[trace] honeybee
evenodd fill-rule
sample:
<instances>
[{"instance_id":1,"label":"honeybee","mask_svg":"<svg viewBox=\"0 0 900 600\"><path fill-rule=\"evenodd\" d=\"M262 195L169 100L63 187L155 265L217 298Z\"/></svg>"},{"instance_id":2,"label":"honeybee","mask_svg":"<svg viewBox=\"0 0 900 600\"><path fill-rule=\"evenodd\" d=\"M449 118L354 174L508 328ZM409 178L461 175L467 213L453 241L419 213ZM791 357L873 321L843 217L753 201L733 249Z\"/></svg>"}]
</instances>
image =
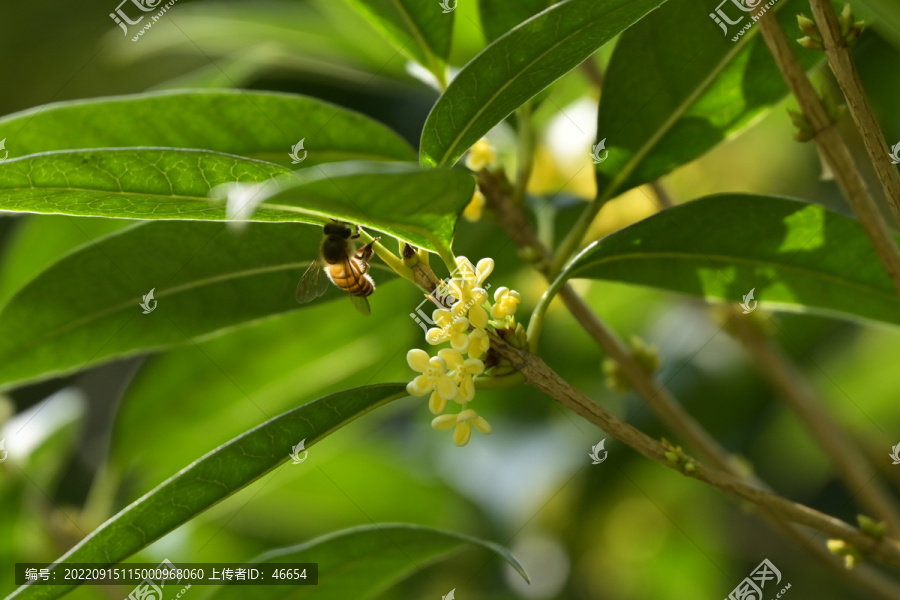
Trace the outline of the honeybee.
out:
<instances>
[{"instance_id":1,"label":"honeybee","mask_svg":"<svg viewBox=\"0 0 900 600\"><path fill-rule=\"evenodd\" d=\"M324 235L319 256L314 259L298 283L295 297L299 303L308 303L323 295L327 291L329 280L338 287L348 292L355 308L364 315L369 315L371 311L367 297L375 291L375 284L369 273L369 260L374 252L372 246L381 238L375 238L372 242L355 251L353 240L360 237L358 225L354 236L350 224L335 221L324 226Z\"/></svg>"}]
</instances>

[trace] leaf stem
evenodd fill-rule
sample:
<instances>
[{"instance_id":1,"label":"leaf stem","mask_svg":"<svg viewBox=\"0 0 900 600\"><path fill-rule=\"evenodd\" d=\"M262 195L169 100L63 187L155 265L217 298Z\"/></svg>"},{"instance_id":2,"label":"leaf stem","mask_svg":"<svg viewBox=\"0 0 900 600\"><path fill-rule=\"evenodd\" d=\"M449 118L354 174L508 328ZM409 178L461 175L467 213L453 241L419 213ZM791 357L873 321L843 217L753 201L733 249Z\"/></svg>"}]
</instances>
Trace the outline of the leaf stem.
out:
<instances>
[{"instance_id":1,"label":"leaf stem","mask_svg":"<svg viewBox=\"0 0 900 600\"><path fill-rule=\"evenodd\" d=\"M532 173L534 162L534 134L532 120L533 107L531 100L517 110L518 138L518 161L516 181L512 193L512 201L520 205L524 199L528 183Z\"/></svg>"},{"instance_id":2,"label":"leaf stem","mask_svg":"<svg viewBox=\"0 0 900 600\"><path fill-rule=\"evenodd\" d=\"M571 257L577 250L588 230L601 209L615 192L616 187L610 185L602 196L595 198L585 209L574 226L563 240L556 250L549 268L549 273L553 278L561 272Z\"/></svg>"},{"instance_id":3,"label":"leaf stem","mask_svg":"<svg viewBox=\"0 0 900 600\"><path fill-rule=\"evenodd\" d=\"M557 277L543 294L534 309L528 323L527 334L529 349L532 354L538 354L540 338L544 324L544 318L549 306L554 298L567 284L566 280L561 277Z\"/></svg>"},{"instance_id":4,"label":"leaf stem","mask_svg":"<svg viewBox=\"0 0 900 600\"><path fill-rule=\"evenodd\" d=\"M406 265L383 245L379 242L375 242L373 237L360 227L360 238L366 243L373 243L373 249L378 257L383 261L395 272L402 277L414 283L417 283L412 269Z\"/></svg>"}]
</instances>

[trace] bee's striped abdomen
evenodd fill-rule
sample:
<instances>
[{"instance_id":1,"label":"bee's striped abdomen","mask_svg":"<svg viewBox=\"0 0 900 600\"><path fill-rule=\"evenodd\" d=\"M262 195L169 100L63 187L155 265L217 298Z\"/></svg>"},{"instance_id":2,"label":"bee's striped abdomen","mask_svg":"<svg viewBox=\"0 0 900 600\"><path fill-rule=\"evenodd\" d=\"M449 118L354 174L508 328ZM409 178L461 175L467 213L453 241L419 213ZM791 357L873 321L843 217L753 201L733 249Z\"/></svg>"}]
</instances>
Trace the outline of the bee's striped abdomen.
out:
<instances>
[{"instance_id":1,"label":"bee's striped abdomen","mask_svg":"<svg viewBox=\"0 0 900 600\"><path fill-rule=\"evenodd\" d=\"M356 258L335 264L328 265L327 270L329 277L335 285L343 289L353 296L360 296L365 297L371 295L374 291L375 287L372 279L359 265Z\"/></svg>"}]
</instances>

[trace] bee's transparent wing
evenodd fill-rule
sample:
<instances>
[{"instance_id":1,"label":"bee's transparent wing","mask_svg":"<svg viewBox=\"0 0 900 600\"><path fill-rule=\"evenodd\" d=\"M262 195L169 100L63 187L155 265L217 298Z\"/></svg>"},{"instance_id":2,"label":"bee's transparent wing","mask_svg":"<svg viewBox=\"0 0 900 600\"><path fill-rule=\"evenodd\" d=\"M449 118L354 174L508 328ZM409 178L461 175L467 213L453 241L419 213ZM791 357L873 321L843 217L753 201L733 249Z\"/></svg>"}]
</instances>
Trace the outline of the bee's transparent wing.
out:
<instances>
[{"instance_id":1,"label":"bee's transparent wing","mask_svg":"<svg viewBox=\"0 0 900 600\"><path fill-rule=\"evenodd\" d=\"M330 282L327 276L324 272L321 259L318 256L310 265L300 280L296 290L296 298L299 303L303 304L311 302L324 294L327 290Z\"/></svg>"},{"instance_id":2,"label":"bee's transparent wing","mask_svg":"<svg viewBox=\"0 0 900 600\"><path fill-rule=\"evenodd\" d=\"M371 314L371 309L367 297L363 296L352 296L351 294L350 298L354 308L362 314L368 316Z\"/></svg>"}]
</instances>

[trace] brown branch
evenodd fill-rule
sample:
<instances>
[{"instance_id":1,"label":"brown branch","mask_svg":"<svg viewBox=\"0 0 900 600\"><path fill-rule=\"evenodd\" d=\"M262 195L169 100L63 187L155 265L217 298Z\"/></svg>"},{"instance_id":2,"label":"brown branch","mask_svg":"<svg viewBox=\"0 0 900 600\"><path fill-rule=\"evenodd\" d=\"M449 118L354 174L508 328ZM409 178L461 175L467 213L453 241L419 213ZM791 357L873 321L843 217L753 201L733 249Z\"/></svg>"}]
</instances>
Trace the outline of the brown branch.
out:
<instances>
[{"instance_id":1,"label":"brown branch","mask_svg":"<svg viewBox=\"0 0 900 600\"><path fill-rule=\"evenodd\" d=\"M830 67L845 96L851 114L861 135L868 153L882 186L889 205L896 221L900 224L900 175L885 150L888 145L881 130L864 90L847 42L841 33L841 25L829 0L810 0L811 8L821 36Z\"/></svg>"},{"instance_id":2,"label":"brown branch","mask_svg":"<svg viewBox=\"0 0 900 600\"><path fill-rule=\"evenodd\" d=\"M745 482L718 469L699 465L692 471L682 470L680 465L673 464L666 456L667 447L606 411L568 383L539 358L507 344L491 331L491 348L508 360L524 375L528 384L538 389L646 457L695 479L702 481L736 497L746 500L790 522L808 526L851 544L861 552L886 564L900 567L900 542L886 538L878 540L840 520L806 506L790 501Z\"/></svg>"},{"instance_id":3,"label":"brown branch","mask_svg":"<svg viewBox=\"0 0 900 600\"><path fill-rule=\"evenodd\" d=\"M819 97L791 48L790 43L774 17L773 11L768 11L759 21L761 33L784 78L813 129L815 140L825 160L833 172L837 183L865 231L900 295L900 250L857 169L850 152L828 115Z\"/></svg>"},{"instance_id":4,"label":"brown branch","mask_svg":"<svg viewBox=\"0 0 900 600\"><path fill-rule=\"evenodd\" d=\"M879 480L876 473L859 448L831 417L823 403L817 396L795 364L750 321L737 313L736 309L729 307L730 327L749 352L764 375L805 424L822 449L834 463L839 474L852 494L857 495L861 505L871 512L870 516L886 521L893 535L900 533L900 515L888 492Z\"/></svg>"},{"instance_id":5,"label":"brown branch","mask_svg":"<svg viewBox=\"0 0 900 600\"><path fill-rule=\"evenodd\" d=\"M597 318L586 304L566 284L560 294L570 310L582 325L619 364L636 388L669 428L702 453L715 465L737 476L743 475L740 468L730 456L680 405L667 389L642 370L624 344ZM547 276L551 255L536 236L521 207L513 203L509 197L510 186L502 172L494 173L483 171L479 174L479 184L498 222L516 242L525 257L530 257L538 271ZM850 572L821 544L811 544L814 535L802 526L784 521L780 516L763 509L759 512L763 518L802 548L806 548L824 563L833 568L836 573L863 589L889 600L900 598L900 589L894 582L877 571L864 564ZM755 483L762 486L762 482L754 479Z\"/></svg>"}]
</instances>

